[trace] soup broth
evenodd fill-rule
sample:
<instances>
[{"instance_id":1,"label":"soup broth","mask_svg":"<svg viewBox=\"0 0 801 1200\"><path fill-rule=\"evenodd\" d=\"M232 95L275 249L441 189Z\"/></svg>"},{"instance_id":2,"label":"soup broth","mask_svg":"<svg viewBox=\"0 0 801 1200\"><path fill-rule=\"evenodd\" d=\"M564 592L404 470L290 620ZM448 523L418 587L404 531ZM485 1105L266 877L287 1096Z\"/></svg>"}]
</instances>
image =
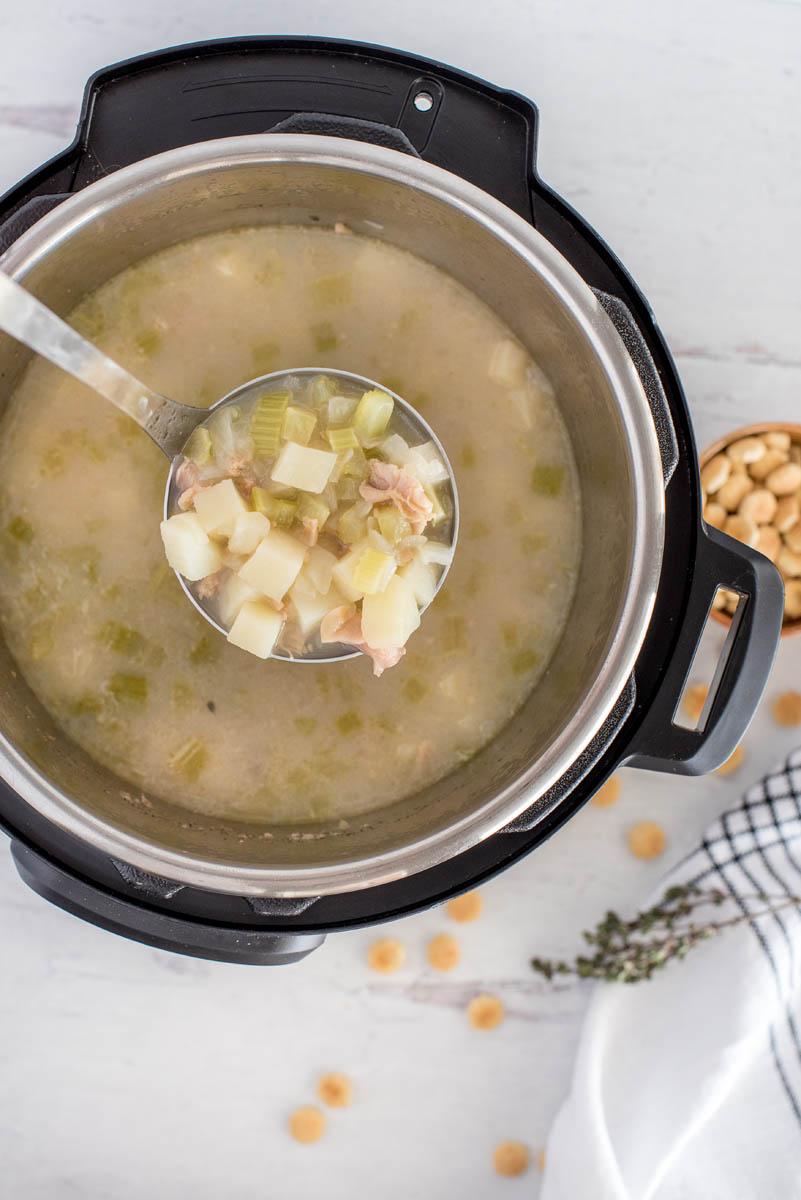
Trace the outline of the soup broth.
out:
<instances>
[{"instance_id":1,"label":"soup broth","mask_svg":"<svg viewBox=\"0 0 801 1200\"><path fill-rule=\"evenodd\" d=\"M200 813L260 823L291 823L352 817L391 803L441 777L474 755L512 717L545 669L567 618L580 554L579 493L568 437L548 382L498 318L477 297L435 267L384 242L323 229L264 227L215 234L173 246L116 276L78 306L70 322L152 387L185 403L204 406L257 375L293 365L350 370L385 384L417 407L441 439L456 472L462 526L452 570L396 667L375 679L367 657L327 664L262 661L226 643L193 609L165 561L159 532L168 462L143 431L97 395L41 360L32 361L5 412L0 441L0 603L6 640L30 686L70 736L97 760L140 789Z\"/></svg>"}]
</instances>

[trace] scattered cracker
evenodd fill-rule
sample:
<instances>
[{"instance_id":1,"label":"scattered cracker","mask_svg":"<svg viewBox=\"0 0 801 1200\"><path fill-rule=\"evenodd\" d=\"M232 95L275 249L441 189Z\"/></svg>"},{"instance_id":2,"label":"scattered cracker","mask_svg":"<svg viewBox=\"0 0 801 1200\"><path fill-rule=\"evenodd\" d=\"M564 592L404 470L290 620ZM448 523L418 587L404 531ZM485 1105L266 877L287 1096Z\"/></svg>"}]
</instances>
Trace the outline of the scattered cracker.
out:
<instances>
[{"instance_id":1,"label":"scattered cracker","mask_svg":"<svg viewBox=\"0 0 801 1200\"><path fill-rule=\"evenodd\" d=\"M499 1144L494 1152L493 1161L495 1169L499 1175L509 1177L519 1176L527 1170L530 1162L529 1150L523 1143L515 1141L509 1141Z\"/></svg>"},{"instance_id":2,"label":"scattered cracker","mask_svg":"<svg viewBox=\"0 0 801 1200\"><path fill-rule=\"evenodd\" d=\"M297 1141L303 1144L308 1144L318 1141L323 1135L326 1123L324 1114L318 1109L312 1106L304 1106L294 1111L289 1118L289 1127L292 1137Z\"/></svg>"},{"instance_id":3,"label":"scattered cracker","mask_svg":"<svg viewBox=\"0 0 801 1200\"><path fill-rule=\"evenodd\" d=\"M666 842L666 836L663 828L654 822L643 821L630 828L627 835L628 848L635 857L647 860L657 857L663 852Z\"/></svg>"},{"instance_id":4,"label":"scattered cracker","mask_svg":"<svg viewBox=\"0 0 801 1200\"><path fill-rule=\"evenodd\" d=\"M459 963L461 955L459 944L452 936L445 934L439 934L432 939L427 948L427 958L430 965L440 971L450 971Z\"/></svg>"},{"instance_id":5,"label":"scattered cracker","mask_svg":"<svg viewBox=\"0 0 801 1200\"><path fill-rule=\"evenodd\" d=\"M367 959L369 967L374 970L381 973L393 973L402 967L406 958L405 946L397 940L386 938L375 942L369 947Z\"/></svg>"},{"instance_id":6,"label":"scattered cracker","mask_svg":"<svg viewBox=\"0 0 801 1200\"><path fill-rule=\"evenodd\" d=\"M447 901L446 912L451 919L460 923L472 922L480 916L483 905L483 896L477 891L471 891Z\"/></svg>"},{"instance_id":7,"label":"scattered cracker","mask_svg":"<svg viewBox=\"0 0 801 1200\"><path fill-rule=\"evenodd\" d=\"M709 689L707 685L696 684L688 688L682 699L682 708L687 717L696 725L700 719Z\"/></svg>"},{"instance_id":8,"label":"scattered cracker","mask_svg":"<svg viewBox=\"0 0 801 1200\"><path fill-rule=\"evenodd\" d=\"M475 997L468 1005L467 1011L470 1022L474 1028L486 1031L496 1028L504 1018L505 1010L502 1001L496 996L484 994Z\"/></svg>"},{"instance_id":9,"label":"scattered cracker","mask_svg":"<svg viewBox=\"0 0 801 1200\"><path fill-rule=\"evenodd\" d=\"M778 695L772 706L772 714L777 724L786 727L798 726L801 722L801 693L791 690Z\"/></svg>"},{"instance_id":10,"label":"scattered cracker","mask_svg":"<svg viewBox=\"0 0 801 1200\"><path fill-rule=\"evenodd\" d=\"M591 803L596 806L601 807L611 806L618 800L621 788L621 783L618 776L612 775L591 798Z\"/></svg>"},{"instance_id":11,"label":"scattered cracker","mask_svg":"<svg viewBox=\"0 0 801 1200\"><path fill-rule=\"evenodd\" d=\"M350 1079L343 1073L334 1072L323 1075L318 1082L317 1093L320 1100L328 1106L334 1108L346 1107L351 1103L353 1089Z\"/></svg>"},{"instance_id":12,"label":"scattered cracker","mask_svg":"<svg viewBox=\"0 0 801 1200\"><path fill-rule=\"evenodd\" d=\"M744 761L744 750L741 742L736 748L728 760L721 765L715 772L724 776L737 771Z\"/></svg>"}]
</instances>

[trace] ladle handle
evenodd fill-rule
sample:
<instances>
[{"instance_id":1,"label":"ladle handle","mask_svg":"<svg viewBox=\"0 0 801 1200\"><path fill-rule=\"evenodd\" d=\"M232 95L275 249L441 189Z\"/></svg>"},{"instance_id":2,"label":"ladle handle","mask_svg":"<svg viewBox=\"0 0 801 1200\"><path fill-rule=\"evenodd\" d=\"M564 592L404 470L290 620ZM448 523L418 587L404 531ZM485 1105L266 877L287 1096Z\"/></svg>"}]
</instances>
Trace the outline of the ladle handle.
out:
<instances>
[{"instance_id":1,"label":"ladle handle","mask_svg":"<svg viewBox=\"0 0 801 1200\"><path fill-rule=\"evenodd\" d=\"M4 272L0 272L0 329L93 389L142 427L168 456L172 457L180 451L195 424L202 418L202 414L153 391L96 347Z\"/></svg>"}]
</instances>

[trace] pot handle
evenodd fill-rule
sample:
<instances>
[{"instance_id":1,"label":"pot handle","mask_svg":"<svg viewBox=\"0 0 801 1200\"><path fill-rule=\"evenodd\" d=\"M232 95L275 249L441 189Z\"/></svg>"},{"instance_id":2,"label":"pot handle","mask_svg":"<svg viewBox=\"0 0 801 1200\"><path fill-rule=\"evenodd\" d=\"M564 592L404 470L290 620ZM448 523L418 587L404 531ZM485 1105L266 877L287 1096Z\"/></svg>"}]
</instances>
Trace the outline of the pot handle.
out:
<instances>
[{"instance_id":1,"label":"pot handle","mask_svg":"<svg viewBox=\"0 0 801 1200\"><path fill-rule=\"evenodd\" d=\"M765 556L715 529L702 524L685 622L661 684L624 757L624 765L687 775L698 775L713 771L728 759L742 739L764 691L778 645L783 615L783 584L779 572ZM676 725L675 717L718 586L727 588L741 595L711 686L702 725L695 730Z\"/></svg>"},{"instance_id":2,"label":"pot handle","mask_svg":"<svg viewBox=\"0 0 801 1200\"><path fill-rule=\"evenodd\" d=\"M169 914L144 904L136 904L113 894L68 871L16 839L11 845L12 857L21 879L36 893L65 911L108 931L159 949L194 957L223 962L259 965L282 965L300 961L323 943L326 935L282 933L251 927L240 928L205 922L186 916Z\"/></svg>"}]
</instances>

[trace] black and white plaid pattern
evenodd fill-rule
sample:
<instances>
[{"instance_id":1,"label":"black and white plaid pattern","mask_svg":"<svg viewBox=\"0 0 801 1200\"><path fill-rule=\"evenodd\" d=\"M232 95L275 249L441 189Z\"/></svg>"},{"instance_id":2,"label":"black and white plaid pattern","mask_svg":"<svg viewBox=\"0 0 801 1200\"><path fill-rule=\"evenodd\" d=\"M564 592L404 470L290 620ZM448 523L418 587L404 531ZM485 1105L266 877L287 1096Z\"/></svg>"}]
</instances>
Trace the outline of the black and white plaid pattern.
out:
<instances>
[{"instance_id":1,"label":"black and white plaid pattern","mask_svg":"<svg viewBox=\"0 0 801 1200\"><path fill-rule=\"evenodd\" d=\"M783 766L747 791L740 806L726 812L709 828L698 850L682 862L671 876L670 882L691 882L726 892L736 910L744 914L758 913L766 907L759 895L801 897L801 748L790 755ZM770 1031L770 1044L774 1063L789 1103L801 1128L801 1014L795 1011L801 964L801 905L791 905L767 916L757 916L749 923L770 966L779 1003Z\"/></svg>"}]
</instances>

